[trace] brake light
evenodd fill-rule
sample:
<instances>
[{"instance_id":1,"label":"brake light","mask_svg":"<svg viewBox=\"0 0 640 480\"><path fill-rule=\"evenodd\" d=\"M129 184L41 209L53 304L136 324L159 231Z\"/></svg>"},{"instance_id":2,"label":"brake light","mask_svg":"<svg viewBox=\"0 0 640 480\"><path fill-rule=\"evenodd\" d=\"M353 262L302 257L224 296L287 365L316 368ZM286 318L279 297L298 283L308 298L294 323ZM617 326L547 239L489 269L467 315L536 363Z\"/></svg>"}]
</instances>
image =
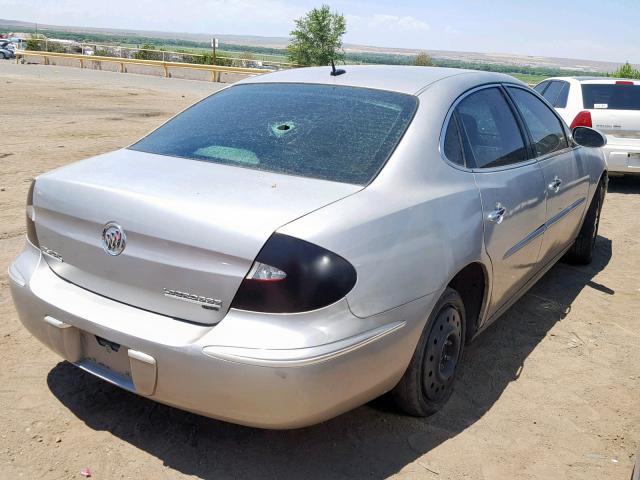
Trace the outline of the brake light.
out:
<instances>
[{"instance_id":1,"label":"brake light","mask_svg":"<svg viewBox=\"0 0 640 480\"><path fill-rule=\"evenodd\" d=\"M333 252L308 242L282 234L273 234L262 248L248 274L242 282L231 304L231 308L260 312L277 313L294 313L315 310L329 305L344 297L353 287L356 281L356 271L348 261Z\"/></svg>"},{"instance_id":2,"label":"brake light","mask_svg":"<svg viewBox=\"0 0 640 480\"><path fill-rule=\"evenodd\" d=\"M616 81L615 84L618 85L635 85L633 81Z\"/></svg>"},{"instance_id":3,"label":"brake light","mask_svg":"<svg viewBox=\"0 0 640 480\"><path fill-rule=\"evenodd\" d=\"M26 232L28 241L35 246L39 248L39 243L35 227L35 211L33 205L33 197L35 184L35 180L33 180L30 186L27 197L26 214Z\"/></svg>"},{"instance_id":4,"label":"brake light","mask_svg":"<svg viewBox=\"0 0 640 480\"><path fill-rule=\"evenodd\" d=\"M571 130L579 126L587 127L592 128L592 119L590 111L580 111L576 116L572 122L570 126Z\"/></svg>"}]
</instances>

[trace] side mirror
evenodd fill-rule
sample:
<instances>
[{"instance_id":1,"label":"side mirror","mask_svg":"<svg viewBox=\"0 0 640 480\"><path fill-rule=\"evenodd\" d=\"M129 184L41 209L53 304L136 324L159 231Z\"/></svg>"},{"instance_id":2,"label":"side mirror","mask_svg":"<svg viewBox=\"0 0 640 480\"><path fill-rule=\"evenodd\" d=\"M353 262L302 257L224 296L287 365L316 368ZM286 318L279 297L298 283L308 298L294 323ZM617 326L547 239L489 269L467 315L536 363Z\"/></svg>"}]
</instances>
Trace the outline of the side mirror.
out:
<instances>
[{"instance_id":1,"label":"side mirror","mask_svg":"<svg viewBox=\"0 0 640 480\"><path fill-rule=\"evenodd\" d=\"M574 128L572 133L573 139L576 143L582 146L592 148L598 148L603 147L607 144L607 140L605 136L598 131L594 129L587 127L579 126Z\"/></svg>"}]
</instances>

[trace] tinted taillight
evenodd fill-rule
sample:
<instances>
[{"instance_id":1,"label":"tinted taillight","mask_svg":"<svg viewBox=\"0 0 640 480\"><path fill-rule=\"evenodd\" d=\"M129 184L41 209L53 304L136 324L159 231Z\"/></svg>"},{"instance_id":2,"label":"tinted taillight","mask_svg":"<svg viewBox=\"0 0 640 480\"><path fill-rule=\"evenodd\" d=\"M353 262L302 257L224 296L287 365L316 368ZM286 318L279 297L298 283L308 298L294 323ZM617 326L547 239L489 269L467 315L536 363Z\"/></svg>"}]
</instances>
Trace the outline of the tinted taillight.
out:
<instances>
[{"instance_id":1,"label":"tinted taillight","mask_svg":"<svg viewBox=\"0 0 640 480\"><path fill-rule=\"evenodd\" d=\"M35 227L35 211L33 205L33 198L35 183L34 179L31 184L28 192L26 208L26 230L27 238L34 246L39 247L39 244Z\"/></svg>"},{"instance_id":2,"label":"tinted taillight","mask_svg":"<svg viewBox=\"0 0 640 480\"><path fill-rule=\"evenodd\" d=\"M311 243L282 234L273 234L258 255L249 273L240 286L230 308L254 311L276 313L290 313L314 310L331 304L344 297L353 287L356 281L356 271L350 263L339 255Z\"/></svg>"},{"instance_id":3,"label":"tinted taillight","mask_svg":"<svg viewBox=\"0 0 640 480\"><path fill-rule=\"evenodd\" d=\"M576 116L570 126L571 131L576 127L581 126L588 127L592 128L592 119L590 111L580 111Z\"/></svg>"}]
</instances>

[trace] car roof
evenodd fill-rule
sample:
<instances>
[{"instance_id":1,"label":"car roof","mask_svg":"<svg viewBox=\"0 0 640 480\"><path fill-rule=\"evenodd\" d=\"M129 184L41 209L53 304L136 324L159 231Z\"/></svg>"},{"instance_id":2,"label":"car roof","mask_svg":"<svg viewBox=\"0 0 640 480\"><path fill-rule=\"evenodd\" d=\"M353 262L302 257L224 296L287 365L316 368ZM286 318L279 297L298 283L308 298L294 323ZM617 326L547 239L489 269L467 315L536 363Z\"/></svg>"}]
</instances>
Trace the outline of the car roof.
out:
<instances>
[{"instance_id":1,"label":"car roof","mask_svg":"<svg viewBox=\"0 0 640 480\"><path fill-rule=\"evenodd\" d=\"M501 82L520 83L519 81L508 75L490 72L451 68L412 66L380 65L340 65L335 68L345 69L345 73L337 76L330 76L331 67L313 67L289 69L252 77L242 80L237 84L272 83L297 83L320 84L350 86L385 90L416 95L432 83L448 78L472 74L481 76L481 83Z\"/></svg>"}]
</instances>

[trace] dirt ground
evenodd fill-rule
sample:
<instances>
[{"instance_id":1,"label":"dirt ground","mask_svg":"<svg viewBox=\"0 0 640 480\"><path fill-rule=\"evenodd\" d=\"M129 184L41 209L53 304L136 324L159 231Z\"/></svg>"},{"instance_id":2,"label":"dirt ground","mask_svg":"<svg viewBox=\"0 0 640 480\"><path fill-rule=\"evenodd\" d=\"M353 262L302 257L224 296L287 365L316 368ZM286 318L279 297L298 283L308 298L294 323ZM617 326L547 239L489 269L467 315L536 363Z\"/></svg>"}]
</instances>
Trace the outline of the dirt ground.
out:
<instances>
[{"instance_id":1,"label":"dirt ground","mask_svg":"<svg viewBox=\"0 0 640 480\"><path fill-rule=\"evenodd\" d=\"M640 179L613 180L605 203L595 259L588 268L558 264L522 299L467 349L459 383L445 410L426 420L399 415L383 398L318 426L292 431L267 431L237 426L189 414L122 391L63 362L28 334L19 322L10 297L6 270L24 243L24 199L32 176L83 158L125 146L167 118L218 87L212 83L0 62L0 383L0 478L81 478L79 471L88 466L96 479L268 478L535 479L629 479L640 441Z\"/></svg>"}]
</instances>

